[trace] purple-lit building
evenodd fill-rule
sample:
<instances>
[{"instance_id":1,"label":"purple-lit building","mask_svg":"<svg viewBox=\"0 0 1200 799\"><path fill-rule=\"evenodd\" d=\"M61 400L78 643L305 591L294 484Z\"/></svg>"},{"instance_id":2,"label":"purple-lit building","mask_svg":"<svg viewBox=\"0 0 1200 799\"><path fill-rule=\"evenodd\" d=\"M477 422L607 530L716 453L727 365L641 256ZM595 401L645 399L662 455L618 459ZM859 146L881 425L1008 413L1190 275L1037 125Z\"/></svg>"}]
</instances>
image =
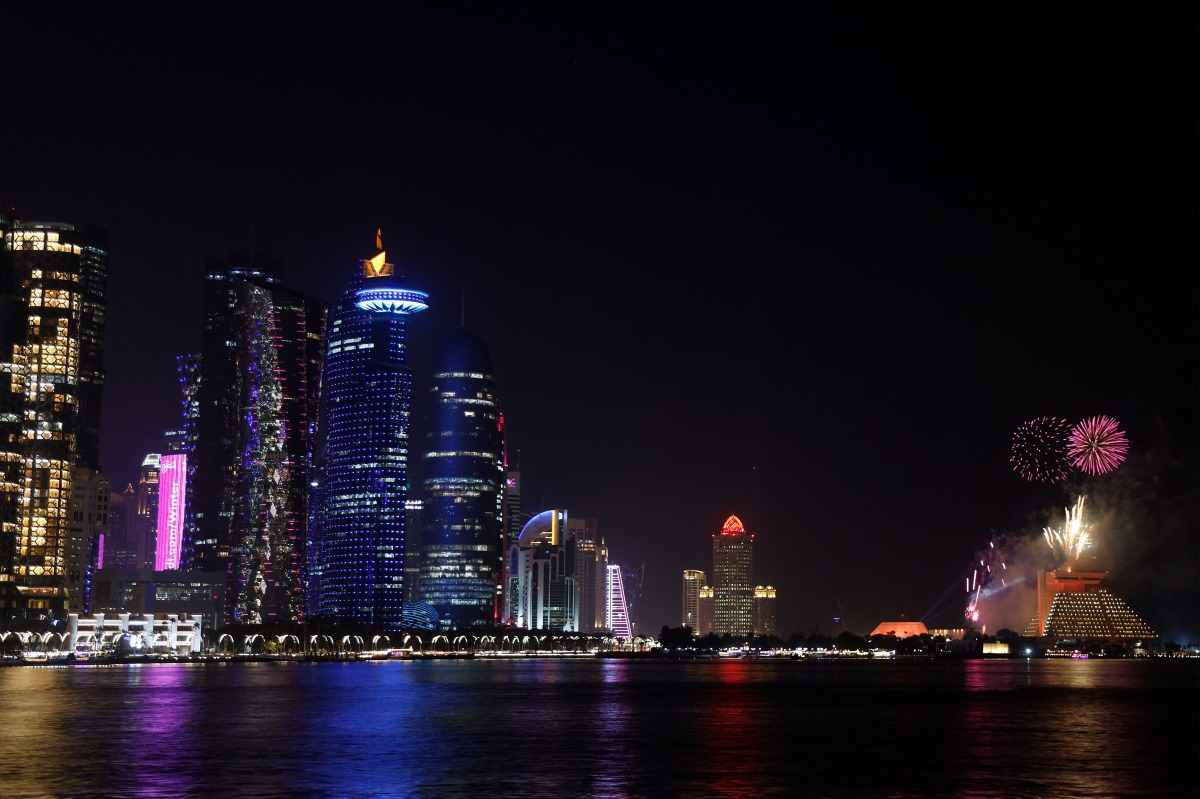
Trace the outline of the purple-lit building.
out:
<instances>
[{"instance_id":1,"label":"purple-lit building","mask_svg":"<svg viewBox=\"0 0 1200 799\"><path fill-rule=\"evenodd\" d=\"M311 442L317 412L327 309L324 303L280 286L280 279L254 256L235 255L228 264L210 258L205 283L204 330L200 354L178 358L183 396L183 449L191 482L180 545L180 562L185 571L228 572L229 580L224 599L224 620L235 623L303 620L306 610L304 572L309 511Z\"/></svg>"},{"instance_id":2,"label":"purple-lit building","mask_svg":"<svg viewBox=\"0 0 1200 799\"><path fill-rule=\"evenodd\" d=\"M629 617L623 577L621 567L615 564L611 564L606 567L606 626L616 637L629 638L633 637L633 629Z\"/></svg>"},{"instance_id":3,"label":"purple-lit building","mask_svg":"<svg viewBox=\"0 0 1200 799\"><path fill-rule=\"evenodd\" d=\"M181 557L186 493L187 457L185 453L176 453L161 456L159 468L158 501L158 513L156 534L155 571L178 570Z\"/></svg>"}]
</instances>

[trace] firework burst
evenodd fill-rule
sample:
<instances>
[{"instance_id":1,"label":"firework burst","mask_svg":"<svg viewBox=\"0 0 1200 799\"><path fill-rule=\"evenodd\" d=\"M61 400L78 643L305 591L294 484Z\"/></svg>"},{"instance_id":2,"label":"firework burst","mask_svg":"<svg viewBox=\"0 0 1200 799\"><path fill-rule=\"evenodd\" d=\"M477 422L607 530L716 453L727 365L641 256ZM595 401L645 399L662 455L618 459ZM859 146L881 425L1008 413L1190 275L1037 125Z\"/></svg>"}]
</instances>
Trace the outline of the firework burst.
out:
<instances>
[{"instance_id":1,"label":"firework burst","mask_svg":"<svg viewBox=\"0 0 1200 799\"><path fill-rule=\"evenodd\" d=\"M1040 417L1023 424L1013 432L1011 462L1015 471L1026 480L1055 483L1068 477L1071 463L1067 455L1072 426L1067 420L1054 417Z\"/></svg>"},{"instance_id":2,"label":"firework burst","mask_svg":"<svg viewBox=\"0 0 1200 799\"><path fill-rule=\"evenodd\" d=\"M1071 432L1066 451L1067 457L1073 465L1090 475L1099 475L1112 471L1124 461L1129 443L1123 431L1120 430L1116 421L1106 416L1096 416L1080 422Z\"/></svg>"},{"instance_id":3,"label":"firework burst","mask_svg":"<svg viewBox=\"0 0 1200 799\"><path fill-rule=\"evenodd\" d=\"M1085 523L1083 513L1086 496L1080 496L1073 507L1065 509L1065 524L1059 531L1048 527L1044 529L1044 535L1052 550L1060 559L1063 564L1076 559L1091 545L1092 541L1089 534L1090 526Z\"/></svg>"},{"instance_id":4,"label":"firework burst","mask_svg":"<svg viewBox=\"0 0 1200 799\"><path fill-rule=\"evenodd\" d=\"M968 601L964 617L973 623L978 623L981 617L980 604L984 598L1007 587L1006 574L1007 567L994 539L985 550L978 555L978 565L966 582Z\"/></svg>"}]
</instances>

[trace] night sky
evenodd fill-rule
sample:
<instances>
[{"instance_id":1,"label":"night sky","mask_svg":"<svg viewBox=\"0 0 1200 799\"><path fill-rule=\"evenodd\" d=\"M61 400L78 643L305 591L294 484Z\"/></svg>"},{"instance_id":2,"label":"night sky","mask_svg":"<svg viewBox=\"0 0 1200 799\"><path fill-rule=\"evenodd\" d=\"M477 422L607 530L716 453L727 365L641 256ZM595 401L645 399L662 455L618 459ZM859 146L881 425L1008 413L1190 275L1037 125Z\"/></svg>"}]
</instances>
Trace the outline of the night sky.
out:
<instances>
[{"instance_id":1,"label":"night sky","mask_svg":"<svg viewBox=\"0 0 1200 799\"><path fill-rule=\"evenodd\" d=\"M706 13L694 5L609 7L477 5L399 10L350 20L197 12L190 18L60 17L18 8L8 24L39 32L6 39L9 101L1 131L0 201L24 220L100 224L111 231L102 465L117 488L136 479L141 459L181 422L175 355L199 349L204 260L251 248L282 262L283 285L333 301L381 231L388 257L431 302L408 325L420 415L424 375L438 342L463 324L490 344L526 513L556 508L597 519L614 563L645 566L642 632L680 625L682 569L712 570L711 537L732 513L755 535L756 582L777 587L779 632L868 633L881 621L922 620L930 627L964 627L965 581L993 537L1012 550L1013 586L982 607L989 633L1029 621L1033 563L1051 555L1041 533L1084 493L1093 516L1094 566L1111 571L1112 589L1168 641L1200 641L1200 321L1197 237L1197 11L1194 4L1096 4L1068 7L754 7ZM1131 441L1127 461L1106 476L1049 485L1022 480L1008 463L1013 430L1038 416L1114 417Z\"/></svg>"}]
</instances>

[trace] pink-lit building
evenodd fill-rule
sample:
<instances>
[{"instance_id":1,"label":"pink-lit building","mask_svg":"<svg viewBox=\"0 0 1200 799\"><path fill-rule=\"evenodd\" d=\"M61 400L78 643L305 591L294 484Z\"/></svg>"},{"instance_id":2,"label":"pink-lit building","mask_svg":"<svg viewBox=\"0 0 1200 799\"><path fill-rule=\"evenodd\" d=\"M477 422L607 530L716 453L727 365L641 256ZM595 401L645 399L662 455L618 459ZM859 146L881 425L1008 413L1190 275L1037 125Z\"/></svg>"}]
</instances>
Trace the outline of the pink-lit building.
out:
<instances>
[{"instance_id":1,"label":"pink-lit building","mask_svg":"<svg viewBox=\"0 0 1200 799\"><path fill-rule=\"evenodd\" d=\"M182 549L187 475L187 456L183 453L162 455L159 463L155 563L155 571L179 570Z\"/></svg>"}]
</instances>

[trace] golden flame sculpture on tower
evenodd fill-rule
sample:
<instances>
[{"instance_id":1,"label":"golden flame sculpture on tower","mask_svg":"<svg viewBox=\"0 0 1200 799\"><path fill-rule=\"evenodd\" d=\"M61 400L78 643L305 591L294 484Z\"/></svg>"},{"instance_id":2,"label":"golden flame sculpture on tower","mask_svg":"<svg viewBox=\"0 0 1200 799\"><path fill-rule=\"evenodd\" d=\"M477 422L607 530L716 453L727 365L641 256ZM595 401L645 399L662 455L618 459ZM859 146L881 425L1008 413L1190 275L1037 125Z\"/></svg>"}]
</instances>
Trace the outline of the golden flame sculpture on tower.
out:
<instances>
[{"instance_id":1,"label":"golden flame sculpture on tower","mask_svg":"<svg viewBox=\"0 0 1200 799\"><path fill-rule=\"evenodd\" d=\"M382 242L381 229L377 229L376 244L376 248L379 252L374 256L368 259L363 259L363 277L367 278L384 277L393 275L394 271L394 265L386 262L386 254L382 246Z\"/></svg>"},{"instance_id":2,"label":"golden flame sculpture on tower","mask_svg":"<svg viewBox=\"0 0 1200 799\"><path fill-rule=\"evenodd\" d=\"M397 274L394 265L386 261L386 254L382 246L382 230L377 228L376 247L378 251L373 257L360 259L363 283L355 292L354 303L359 309L376 313L405 316L427 309L428 293L405 287L402 275Z\"/></svg>"}]
</instances>

